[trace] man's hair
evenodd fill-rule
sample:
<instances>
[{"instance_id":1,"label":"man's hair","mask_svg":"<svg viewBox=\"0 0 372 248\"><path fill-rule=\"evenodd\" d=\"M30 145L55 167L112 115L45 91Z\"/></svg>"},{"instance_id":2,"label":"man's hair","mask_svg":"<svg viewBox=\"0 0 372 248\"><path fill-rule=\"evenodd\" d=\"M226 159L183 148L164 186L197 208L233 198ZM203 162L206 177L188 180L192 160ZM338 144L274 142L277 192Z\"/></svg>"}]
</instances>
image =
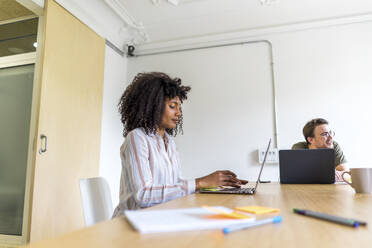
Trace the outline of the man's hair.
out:
<instances>
[{"instance_id":1,"label":"man's hair","mask_svg":"<svg viewBox=\"0 0 372 248\"><path fill-rule=\"evenodd\" d=\"M121 116L121 121L124 125L123 134L125 138L129 132L139 127L143 128L146 134L155 134L158 128L160 127L165 107L165 103L166 99L172 99L178 96L181 102L187 98L187 94L191 89L191 87L181 85L181 79L177 78L170 78L167 74L159 72L151 72L149 73L140 73L136 75L131 84L126 89L121 97L118 105ZM181 112L176 128L172 129L166 129L166 131L169 135L176 136L178 132L182 132L183 121Z\"/></svg>"},{"instance_id":2,"label":"man's hair","mask_svg":"<svg viewBox=\"0 0 372 248\"><path fill-rule=\"evenodd\" d=\"M308 145L309 143L307 138L310 137L314 137L314 131L316 127L320 125L327 124L328 126L328 121L324 119L320 118L315 118L317 119L312 119L311 121L307 122L303 129L303 134Z\"/></svg>"}]
</instances>

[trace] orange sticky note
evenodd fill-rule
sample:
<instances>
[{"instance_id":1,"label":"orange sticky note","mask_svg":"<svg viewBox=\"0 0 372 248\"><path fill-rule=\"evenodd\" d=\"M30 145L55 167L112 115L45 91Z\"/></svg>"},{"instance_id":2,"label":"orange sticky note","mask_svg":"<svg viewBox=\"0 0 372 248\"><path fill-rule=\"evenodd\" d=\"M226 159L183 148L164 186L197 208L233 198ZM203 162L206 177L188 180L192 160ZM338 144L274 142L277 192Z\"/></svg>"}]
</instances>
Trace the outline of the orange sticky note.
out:
<instances>
[{"instance_id":1,"label":"orange sticky note","mask_svg":"<svg viewBox=\"0 0 372 248\"><path fill-rule=\"evenodd\" d=\"M219 216L227 218L242 219L244 219L251 218L251 216L246 215L238 213L234 211L230 212L227 212L213 207L205 206L201 206L206 209L207 209L212 212L218 214L217 218Z\"/></svg>"},{"instance_id":2,"label":"orange sticky note","mask_svg":"<svg viewBox=\"0 0 372 248\"><path fill-rule=\"evenodd\" d=\"M247 206L243 207L239 207L235 208L235 210L240 211L256 214L276 213L280 212L280 210L275 208L266 207L260 206Z\"/></svg>"}]
</instances>

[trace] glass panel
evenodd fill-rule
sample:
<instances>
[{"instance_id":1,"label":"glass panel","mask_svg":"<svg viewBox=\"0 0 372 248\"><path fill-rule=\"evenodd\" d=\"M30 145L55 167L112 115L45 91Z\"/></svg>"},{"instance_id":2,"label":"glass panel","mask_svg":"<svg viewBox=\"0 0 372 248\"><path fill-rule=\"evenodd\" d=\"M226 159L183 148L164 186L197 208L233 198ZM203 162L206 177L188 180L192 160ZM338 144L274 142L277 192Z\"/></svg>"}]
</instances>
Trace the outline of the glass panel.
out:
<instances>
[{"instance_id":1,"label":"glass panel","mask_svg":"<svg viewBox=\"0 0 372 248\"><path fill-rule=\"evenodd\" d=\"M38 20L37 18L31 19L12 23L0 25L0 57L32 52L36 51L36 45L37 34Z\"/></svg>"},{"instance_id":2,"label":"glass panel","mask_svg":"<svg viewBox=\"0 0 372 248\"><path fill-rule=\"evenodd\" d=\"M33 83L34 65L27 65L22 66L0 69L0 171L0 234L15 235L22 235L22 228L25 190L27 161L30 123Z\"/></svg>"}]
</instances>

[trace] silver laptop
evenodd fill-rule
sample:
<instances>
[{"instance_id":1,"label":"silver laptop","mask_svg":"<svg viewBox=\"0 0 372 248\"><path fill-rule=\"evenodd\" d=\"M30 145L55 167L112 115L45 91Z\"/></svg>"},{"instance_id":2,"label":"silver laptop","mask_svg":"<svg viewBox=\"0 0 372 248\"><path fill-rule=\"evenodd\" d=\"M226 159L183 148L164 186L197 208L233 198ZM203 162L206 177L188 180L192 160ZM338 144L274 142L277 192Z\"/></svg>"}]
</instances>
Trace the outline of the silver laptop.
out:
<instances>
[{"instance_id":1,"label":"silver laptop","mask_svg":"<svg viewBox=\"0 0 372 248\"><path fill-rule=\"evenodd\" d=\"M264 157L263 162L262 162L260 170L256 184L254 188L221 188L205 189L201 189L200 188L199 193L204 193L223 194L246 194L251 195L255 194L256 191L258 186L264 165L265 165L266 159L271 142L271 140L270 138Z\"/></svg>"}]
</instances>

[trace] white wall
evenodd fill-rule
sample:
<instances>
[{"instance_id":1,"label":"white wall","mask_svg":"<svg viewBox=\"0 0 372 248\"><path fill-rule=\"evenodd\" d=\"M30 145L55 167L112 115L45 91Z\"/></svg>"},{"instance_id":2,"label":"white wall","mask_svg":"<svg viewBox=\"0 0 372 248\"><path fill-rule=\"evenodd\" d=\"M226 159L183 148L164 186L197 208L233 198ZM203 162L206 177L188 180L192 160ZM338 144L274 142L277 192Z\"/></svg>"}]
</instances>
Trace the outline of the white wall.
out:
<instances>
[{"instance_id":1,"label":"white wall","mask_svg":"<svg viewBox=\"0 0 372 248\"><path fill-rule=\"evenodd\" d=\"M251 44L222 47L153 56L149 56L131 59L128 69L129 80L138 72L152 70L163 71L174 77L180 77L184 84L192 87L188 100L183 104L184 122L184 135L179 135L176 139L183 166L183 172L186 177L200 177L219 169L229 169L235 171L240 177L252 179L258 175L257 149L267 146L269 138L273 138L274 134L272 88L270 64L270 54L269 45L264 42ZM272 177L277 178L277 174L274 170Z\"/></svg>"},{"instance_id":2,"label":"white wall","mask_svg":"<svg viewBox=\"0 0 372 248\"><path fill-rule=\"evenodd\" d=\"M122 94L127 84L126 76L127 72L127 58L119 55L109 47L106 45L105 56L104 86L103 101L102 126L101 142L100 165L100 176L104 177L108 182L112 193L112 198L114 206L118 205L119 197L120 176L121 170L120 147L124 139L122 135L122 125L120 121L120 116L117 109L117 105Z\"/></svg>"},{"instance_id":3,"label":"white wall","mask_svg":"<svg viewBox=\"0 0 372 248\"><path fill-rule=\"evenodd\" d=\"M302 128L306 121L316 117L322 117L328 119L337 136L335 138L341 145L352 167L372 165L368 157L368 144L372 134L368 132L372 117L368 107L372 105L372 101L369 96L372 91L372 76L369 70L372 60L372 50L370 46L372 42L372 22L345 25L256 37L258 39L268 39L273 43L278 110L279 148L289 148L295 142L302 140ZM209 170L219 169L221 165L220 161L235 161L240 163L233 166L226 164L226 166L251 180L256 177L257 166L251 163L254 151L247 151L250 157L246 160L242 157L236 160L232 151L227 151L210 149L217 142L228 145L232 137L224 136L225 130L220 131L220 125L211 125L208 110L216 113L226 105L224 100L208 102L209 97L213 97L213 93L204 88L214 80L213 71L207 71L201 75L192 75L195 81L189 84L198 83L190 95L190 101L203 102L200 97L204 97L204 105L200 109L194 108L189 112L185 102L185 136L193 137L177 139L183 165L184 174L189 177L195 177L205 173ZM162 55L129 59L128 65L129 80L138 71L151 71L161 69L186 78L194 71L186 52L182 54ZM210 64L215 66L216 70L237 71L243 71L245 64L240 61L231 61L227 68L219 68L219 59L215 59L220 55L216 52L207 63L199 65L208 69ZM244 102L250 114L259 120L265 129L268 121L254 111L266 106L257 103L257 98L248 98ZM278 180L278 166L273 165L265 168L264 173L265 179ZM198 133L192 118L199 120L197 124L202 131L208 126L218 138ZM262 143L256 136L245 137L245 141L250 149ZM226 83L222 87L234 85L246 90L246 82L236 81L230 83L228 79L233 75L226 75ZM254 81L250 81L251 87L259 91L266 87ZM246 129L257 129L256 123L244 123ZM235 124L238 129L241 125L240 116L236 115ZM218 116L220 122L225 122L228 116ZM197 79L208 79L209 74L211 82L203 82ZM236 100L235 96L227 95L230 101ZM197 146L201 137L203 146ZM230 123L228 127L234 128L234 123ZM198 50L199 55L207 50ZM204 115L209 118L200 119ZM188 129L191 122L192 130ZM270 101L270 95L265 100ZM212 162L216 157L221 158ZM247 170L250 174L244 175ZM199 95L197 101L195 95Z\"/></svg>"},{"instance_id":4,"label":"white wall","mask_svg":"<svg viewBox=\"0 0 372 248\"><path fill-rule=\"evenodd\" d=\"M372 75L370 71L370 66L372 62L372 50L370 46L372 39L372 22L353 24L277 35L268 37L274 43L274 53L276 64L276 71L278 102L278 111L280 138L280 144L282 148L287 148L297 140L303 139L301 133L303 125L310 119L314 117L323 117L329 120L332 128L336 133L335 139L340 143L352 167L372 165L370 159L365 155L369 153L369 145L372 135L369 131L372 120L371 112L369 108L372 104L370 96L372 89Z\"/></svg>"}]
</instances>

